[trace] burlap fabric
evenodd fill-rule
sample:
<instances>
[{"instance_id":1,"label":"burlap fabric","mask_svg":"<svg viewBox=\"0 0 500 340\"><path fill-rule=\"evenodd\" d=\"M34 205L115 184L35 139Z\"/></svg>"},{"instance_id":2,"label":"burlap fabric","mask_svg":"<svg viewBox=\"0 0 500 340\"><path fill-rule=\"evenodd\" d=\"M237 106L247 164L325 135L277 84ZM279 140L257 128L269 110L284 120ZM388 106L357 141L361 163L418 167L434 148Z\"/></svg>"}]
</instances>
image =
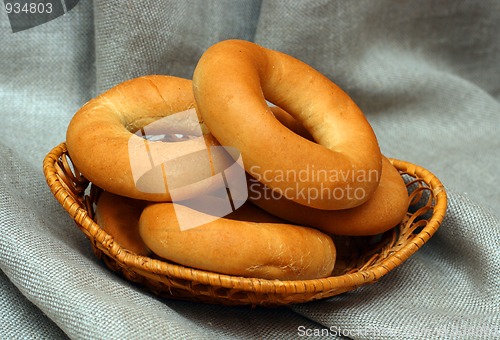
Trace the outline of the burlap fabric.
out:
<instances>
[{"instance_id":1,"label":"burlap fabric","mask_svg":"<svg viewBox=\"0 0 500 340\"><path fill-rule=\"evenodd\" d=\"M220 1L95 1L82 1L65 15L33 29L12 33L6 13L0 9L0 112L2 132L0 136L0 289L0 338L154 339L159 338L295 338L317 336L362 339L500 339L500 239L498 173L500 166L500 3L496 1ZM65 139L65 129L74 112L93 96L128 78L154 73L190 77L198 58L207 47L225 38L243 38L292 55L312 65L345 89L365 112L376 131L383 153L427 167L441 179L449 191L449 212L437 234L408 261L375 284L323 301L283 308L267 309L234 308L158 299L116 276L94 258L89 244L48 190L41 169L42 159L51 148Z\"/></svg>"}]
</instances>

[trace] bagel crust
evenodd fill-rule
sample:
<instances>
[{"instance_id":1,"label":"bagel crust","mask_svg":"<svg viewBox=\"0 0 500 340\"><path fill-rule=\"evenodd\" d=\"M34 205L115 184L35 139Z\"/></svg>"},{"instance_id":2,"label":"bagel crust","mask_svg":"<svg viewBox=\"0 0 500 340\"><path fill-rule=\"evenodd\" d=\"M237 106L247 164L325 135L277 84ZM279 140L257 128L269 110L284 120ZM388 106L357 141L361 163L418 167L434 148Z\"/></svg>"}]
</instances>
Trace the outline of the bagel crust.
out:
<instances>
[{"instance_id":1,"label":"bagel crust","mask_svg":"<svg viewBox=\"0 0 500 340\"><path fill-rule=\"evenodd\" d=\"M329 276L333 269L336 257L336 249L331 238L317 230L310 228L287 224L248 202L230 215L192 229L182 231L177 220L175 209L191 209L178 205L174 208L174 203L155 203L145 208L140 218L139 227L141 237L149 248L158 256L185 266L229 275L284 280L300 280L320 278Z\"/></svg>"},{"instance_id":2,"label":"bagel crust","mask_svg":"<svg viewBox=\"0 0 500 340\"><path fill-rule=\"evenodd\" d=\"M382 164L382 158L375 134L362 112L346 93L323 75L304 63L288 55L262 47L250 42L238 40L227 40L213 45L200 58L193 75L193 90L199 112L210 131L222 145L234 147L240 151L247 171L274 190L289 193L290 199L300 204L326 210L336 210L356 207L366 202L378 186ZM305 181L290 183L274 176L263 176L268 171L309 171L313 168L318 172L335 170L341 174L337 180L329 181L311 176ZM317 143L306 140L291 132L274 118L266 100L284 109L304 126ZM357 190L358 195L354 197L335 195L303 195L304 190L319 192L345 192Z\"/></svg>"}]
</instances>

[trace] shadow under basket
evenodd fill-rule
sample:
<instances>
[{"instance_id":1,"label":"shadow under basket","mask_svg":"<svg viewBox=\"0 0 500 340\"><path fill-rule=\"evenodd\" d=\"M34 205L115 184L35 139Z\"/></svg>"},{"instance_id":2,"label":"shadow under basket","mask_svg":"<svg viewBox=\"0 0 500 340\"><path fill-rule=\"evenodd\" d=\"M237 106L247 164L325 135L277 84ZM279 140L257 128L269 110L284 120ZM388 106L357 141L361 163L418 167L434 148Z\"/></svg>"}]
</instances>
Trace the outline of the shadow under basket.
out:
<instances>
[{"instance_id":1,"label":"shadow under basket","mask_svg":"<svg viewBox=\"0 0 500 340\"><path fill-rule=\"evenodd\" d=\"M220 274L186 267L155 258L140 256L123 248L93 220L93 212L100 189L90 183L78 171L72 164L64 142L49 152L44 160L43 168L47 183L56 199L74 220L90 241L96 256L103 261L108 268L134 283L161 297L229 305L275 306L306 302L331 297L375 282L405 261L428 241L440 226L446 212L447 198L444 186L432 173L423 168L404 161L389 159L400 172L407 185L409 196L407 214L401 223L383 234L366 237L333 237L337 250L337 264L331 276L323 279L287 281L240 277Z\"/></svg>"}]
</instances>

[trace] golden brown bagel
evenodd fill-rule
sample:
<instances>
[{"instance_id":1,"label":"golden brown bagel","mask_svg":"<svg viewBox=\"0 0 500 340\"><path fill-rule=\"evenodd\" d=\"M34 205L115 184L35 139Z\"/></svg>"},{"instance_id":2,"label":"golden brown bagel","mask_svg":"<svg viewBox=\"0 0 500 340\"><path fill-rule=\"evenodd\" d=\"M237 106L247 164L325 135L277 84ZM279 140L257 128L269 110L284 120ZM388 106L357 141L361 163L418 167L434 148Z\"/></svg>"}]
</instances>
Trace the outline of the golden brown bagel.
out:
<instances>
[{"instance_id":1,"label":"golden brown bagel","mask_svg":"<svg viewBox=\"0 0 500 340\"><path fill-rule=\"evenodd\" d=\"M407 211L409 200L407 189L401 176L387 158L383 156L382 171L379 185L368 201L357 207L349 209L330 211L311 208L296 203L281 196L250 176L248 177L249 195L248 199L265 210L290 222L316 228L329 234L358 236L363 235L372 235L381 233L397 225L404 217ZM272 111L277 120L289 129L302 137L313 141L312 137L303 127L300 123L279 107L271 107Z\"/></svg>"},{"instance_id":2,"label":"golden brown bagel","mask_svg":"<svg viewBox=\"0 0 500 340\"><path fill-rule=\"evenodd\" d=\"M288 55L261 47L250 42L238 40L228 40L212 45L200 58L193 75L193 89L198 109L210 131L222 145L235 147L241 152L246 170L258 174L266 185L281 192L289 191L291 199L298 203L320 209L335 210L355 207L367 201L377 187L382 165L382 160L376 136L362 112L346 93L323 75L304 63ZM345 175L335 181L328 182L312 177L307 181L295 183L290 187L290 183L272 178L265 178L262 174L268 170L306 171L312 165L319 171L335 169ZM282 108L298 120L318 143L310 142L291 132L273 118L266 100ZM335 199L321 197L311 198L299 193L304 190L327 190L331 192L335 190L359 190L365 193L361 198ZM375 171L376 175L361 181L356 180L359 174Z\"/></svg>"},{"instance_id":3,"label":"golden brown bagel","mask_svg":"<svg viewBox=\"0 0 500 340\"><path fill-rule=\"evenodd\" d=\"M107 192L103 192L99 197L96 204L95 216L95 220L98 225L110 235L111 235L118 244L125 249L129 250L139 255L148 256L150 251L140 237L139 230L139 218L147 202L133 199L117 195Z\"/></svg>"},{"instance_id":4,"label":"golden brown bagel","mask_svg":"<svg viewBox=\"0 0 500 340\"><path fill-rule=\"evenodd\" d=\"M194 99L190 80L168 76L155 75L136 78L120 84L88 102L73 117L68 127L66 144L72 161L85 177L98 186L113 193L133 198L154 201L172 201L170 183L175 183L178 188L209 178L214 174L214 159L208 147L219 145L199 119L194 108ZM166 128L169 139L175 136L187 136L198 133L202 135L175 142L153 141L149 135L163 134ZM178 199L187 198L207 189L208 184L204 182L202 186L190 185L189 190L177 191ZM187 113L193 119L189 120L185 116L173 115L180 112ZM158 126L166 116L170 120L167 125Z\"/></svg>"},{"instance_id":5,"label":"golden brown bagel","mask_svg":"<svg viewBox=\"0 0 500 340\"><path fill-rule=\"evenodd\" d=\"M314 279L329 276L333 269L336 257L336 250L331 238L315 229L287 224L257 207L247 203L230 215L188 230L181 230L172 203L155 203L145 208L139 222L141 237L149 248L160 257L190 267L231 275L269 279L292 280ZM192 214L191 208L184 207Z\"/></svg>"}]
</instances>

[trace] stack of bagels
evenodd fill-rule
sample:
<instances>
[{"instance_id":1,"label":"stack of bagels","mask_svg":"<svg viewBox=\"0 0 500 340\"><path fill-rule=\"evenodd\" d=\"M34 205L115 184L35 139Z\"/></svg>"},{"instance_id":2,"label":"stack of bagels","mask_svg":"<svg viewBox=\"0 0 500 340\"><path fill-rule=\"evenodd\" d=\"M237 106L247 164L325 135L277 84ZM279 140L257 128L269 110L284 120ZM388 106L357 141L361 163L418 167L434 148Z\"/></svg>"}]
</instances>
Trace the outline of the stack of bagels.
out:
<instances>
[{"instance_id":1,"label":"stack of bagels","mask_svg":"<svg viewBox=\"0 0 500 340\"><path fill-rule=\"evenodd\" d=\"M66 144L71 161L84 177L103 190L96 204L95 221L124 248L139 255L157 257L188 267L230 275L283 280L305 280L331 276L336 260L336 251L332 235L362 236L380 234L398 225L406 214L408 203L407 189L399 173L381 152L374 131L359 108L347 94L330 80L306 64L288 55L246 41L228 40L217 43L204 52L195 69L192 81L172 76L152 75L126 81L91 100L76 113L68 126ZM233 213L216 215L193 228L183 228L179 216L201 216L210 214L183 203L201 195L210 196L213 185L204 185L235 162L235 156L229 154L228 161L220 161L213 151L217 147L237 149L245 171L247 200L241 204L232 204ZM195 123L179 114L194 113ZM154 123L167 117L171 118L166 126ZM142 167L143 178L137 178L137 167ZM226 178L226 188L232 188L231 178ZM182 192L184 201L176 198L177 192Z\"/></svg>"}]
</instances>

